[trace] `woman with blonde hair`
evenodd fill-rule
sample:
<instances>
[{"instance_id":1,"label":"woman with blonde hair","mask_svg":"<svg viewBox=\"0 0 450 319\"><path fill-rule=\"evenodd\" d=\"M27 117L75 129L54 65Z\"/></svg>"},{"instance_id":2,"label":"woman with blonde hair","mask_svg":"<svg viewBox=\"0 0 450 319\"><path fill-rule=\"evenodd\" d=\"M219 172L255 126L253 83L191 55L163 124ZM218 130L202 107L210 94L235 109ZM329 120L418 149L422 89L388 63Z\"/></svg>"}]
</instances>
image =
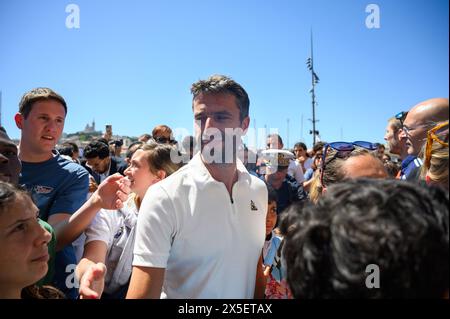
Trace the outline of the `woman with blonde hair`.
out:
<instances>
[{"instance_id":1,"label":"woman with blonde hair","mask_svg":"<svg viewBox=\"0 0 450 319\"><path fill-rule=\"evenodd\" d=\"M421 169L421 179L425 180L427 184L440 186L448 190L449 188L449 146L448 142L449 136L449 132L448 127L449 121L445 121L436 125L436 126L427 132L427 141L422 150L424 163Z\"/></svg>"},{"instance_id":2,"label":"woman with blonde hair","mask_svg":"<svg viewBox=\"0 0 450 319\"><path fill-rule=\"evenodd\" d=\"M329 186L342 181L346 179L350 179L363 177L378 178L387 178L387 173L381 161L372 153L377 150L377 145L373 143L362 141L356 141L354 142L335 142L326 144L323 149L323 155L319 170L315 172L313 179L311 183L309 197L312 202L316 203Z\"/></svg>"},{"instance_id":3,"label":"woman with blonde hair","mask_svg":"<svg viewBox=\"0 0 450 319\"><path fill-rule=\"evenodd\" d=\"M76 269L76 275L80 282L80 298L124 298L127 291L132 269L133 252L137 215L143 198L148 188L176 171L181 166L171 161L171 154L177 150L169 144L159 144L154 142L140 146L133 155L129 167L125 170L125 174L131 183L130 187L132 191L128 199L124 204L122 209L116 210L101 210L86 231L86 238L83 256Z\"/></svg>"}]
</instances>

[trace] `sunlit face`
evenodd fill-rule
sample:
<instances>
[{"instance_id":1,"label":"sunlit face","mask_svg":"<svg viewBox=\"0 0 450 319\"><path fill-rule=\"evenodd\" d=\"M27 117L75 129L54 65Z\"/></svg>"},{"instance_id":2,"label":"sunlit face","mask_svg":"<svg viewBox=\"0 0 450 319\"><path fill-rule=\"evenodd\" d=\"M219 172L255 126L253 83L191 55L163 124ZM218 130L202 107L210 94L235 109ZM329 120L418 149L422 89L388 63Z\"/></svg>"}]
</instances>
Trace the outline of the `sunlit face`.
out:
<instances>
[{"instance_id":1,"label":"sunlit face","mask_svg":"<svg viewBox=\"0 0 450 319\"><path fill-rule=\"evenodd\" d=\"M92 168L92 170L99 174L103 174L106 173L109 168L110 162L110 158L109 156L105 157L107 158L101 159L97 156L98 157L91 158L86 160L88 166Z\"/></svg>"},{"instance_id":2,"label":"sunlit face","mask_svg":"<svg viewBox=\"0 0 450 319\"><path fill-rule=\"evenodd\" d=\"M277 205L276 201L269 202L268 209L266 217L266 236L270 234L275 226L277 221Z\"/></svg>"},{"instance_id":3,"label":"sunlit face","mask_svg":"<svg viewBox=\"0 0 450 319\"><path fill-rule=\"evenodd\" d=\"M129 167L125 170L125 174L131 182L130 189L135 193L142 199L144 196L148 188L165 177L165 172L160 170L160 176L153 174L150 170L149 164L147 158L149 152L138 149L133 155Z\"/></svg>"},{"instance_id":4,"label":"sunlit face","mask_svg":"<svg viewBox=\"0 0 450 319\"><path fill-rule=\"evenodd\" d=\"M44 277L48 269L47 263L49 259L48 249L47 245L51 238L51 234L38 224L38 208L34 205L29 197L20 193L10 204L0 211L0 245L2 248L0 255L0 289L13 288L23 288L32 284Z\"/></svg>"},{"instance_id":5,"label":"sunlit face","mask_svg":"<svg viewBox=\"0 0 450 319\"><path fill-rule=\"evenodd\" d=\"M240 111L234 96L229 94L199 94L195 99L193 103L193 107L195 123L195 133L197 138L203 137L201 140L201 150L203 155L211 150L221 150L224 159L226 152L231 152L233 158L235 158L236 149L241 140L240 138L247 130L250 118L246 117L241 123L240 116ZM233 141L233 144L226 148L226 141ZM233 137L231 130L235 130L236 135ZM209 147L204 154L205 147Z\"/></svg>"},{"instance_id":6,"label":"sunlit face","mask_svg":"<svg viewBox=\"0 0 450 319\"><path fill-rule=\"evenodd\" d=\"M411 111L408 114L404 122L404 128L400 134L400 138L405 140L405 143L407 150L408 155L412 155L416 156L420 153L421 149L426 141L427 134L427 130L430 129L430 125L427 125L427 123L424 123L416 112Z\"/></svg>"},{"instance_id":7,"label":"sunlit face","mask_svg":"<svg viewBox=\"0 0 450 319\"><path fill-rule=\"evenodd\" d=\"M18 156L17 146L15 145L3 131L0 131L0 181L9 182L13 184L17 184L18 182L21 166Z\"/></svg>"},{"instance_id":8,"label":"sunlit face","mask_svg":"<svg viewBox=\"0 0 450 319\"><path fill-rule=\"evenodd\" d=\"M386 171L381 160L369 154L365 154L363 155L350 157L344 161L342 169L343 168L345 173L345 177L350 179L363 178L387 178L388 176Z\"/></svg>"},{"instance_id":9,"label":"sunlit face","mask_svg":"<svg viewBox=\"0 0 450 319\"><path fill-rule=\"evenodd\" d=\"M391 124L388 124L386 128L386 132L384 138L388 145L390 153L401 155L406 146L405 147L406 139L401 139L399 134L403 131L399 128L396 132L394 128Z\"/></svg>"},{"instance_id":10,"label":"sunlit face","mask_svg":"<svg viewBox=\"0 0 450 319\"><path fill-rule=\"evenodd\" d=\"M35 154L44 154L51 153L60 137L63 131L66 113L62 104L54 100L46 100L42 101L38 101L34 103L26 120L23 115L19 114L16 115L16 124L21 131L21 143L26 144L26 147Z\"/></svg>"},{"instance_id":11,"label":"sunlit face","mask_svg":"<svg viewBox=\"0 0 450 319\"><path fill-rule=\"evenodd\" d=\"M283 144L279 142L279 141L278 137L274 136L271 136L267 138L266 143L266 149L281 149L283 148Z\"/></svg>"},{"instance_id":12,"label":"sunlit face","mask_svg":"<svg viewBox=\"0 0 450 319\"><path fill-rule=\"evenodd\" d=\"M306 150L299 146L300 147L295 147L294 150L294 154L296 158L304 157L308 156L306 154Z\"/></svg>"}]
</instances>

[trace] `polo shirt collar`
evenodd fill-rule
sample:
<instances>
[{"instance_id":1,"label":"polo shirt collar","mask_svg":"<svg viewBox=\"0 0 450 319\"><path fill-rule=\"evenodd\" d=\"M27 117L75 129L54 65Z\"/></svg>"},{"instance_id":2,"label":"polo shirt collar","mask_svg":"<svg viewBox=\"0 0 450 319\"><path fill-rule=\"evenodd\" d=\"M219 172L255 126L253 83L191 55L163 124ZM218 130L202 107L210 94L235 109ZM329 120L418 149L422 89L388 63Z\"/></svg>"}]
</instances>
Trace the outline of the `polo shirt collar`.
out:
<instances>
[{"instance_id":1,"label":"polo shirt collar","mask_svg":"<svg viewBox=\"0 0 450 319\"><path fill-rule=\"evenodd\" d=\"M188 165L190 165L192 169L191 169L194 181L198 183L198 188L205 188L207 184L212 183L218 183L211 175L202 160L200 152L198 152L191 160ZM247 170L241 161L238 158L237 161L236 166L238 174L238 179L237 183L244 182L250 184L251 181L251 177Z\"/></svg>"}]
</instances>

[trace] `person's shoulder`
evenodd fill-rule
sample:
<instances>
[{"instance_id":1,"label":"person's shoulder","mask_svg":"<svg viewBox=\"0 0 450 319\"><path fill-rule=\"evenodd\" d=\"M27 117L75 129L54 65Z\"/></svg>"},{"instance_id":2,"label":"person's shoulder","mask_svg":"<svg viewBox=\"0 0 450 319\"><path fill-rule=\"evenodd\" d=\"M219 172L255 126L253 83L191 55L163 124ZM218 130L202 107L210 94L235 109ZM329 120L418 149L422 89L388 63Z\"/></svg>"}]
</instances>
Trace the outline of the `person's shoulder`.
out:
<instances>
[{"instance_id":1,"label":"person's shoulder","mask_svg":"<svg viewBox=\"0 0 450 319\"><path fill-rule=\"evenodd\" d=\"M300 164L296 159L295 159L290 159L288 168L296 168L301 165Z\"/></svg>"},{"instance_id":2,"label":"person's shoulder","mask_svg":"<svg viewBox=\"0 0 450 319\"><path fill-rule=\"evenodd\" d=\"M162 180L159 184L162 186L167 187L171 187L176 186L191 178L192 178L192 174L190 165L188 164L183 166L166 178Z\"/></svg>"},{"instance_id":3,"label":"person's shoulder","mask_svg":"<svg viewBox=\"0 0 450 319\"><path fill-rule=\"evenodd\" d=\"M290 187L294 188L298 188L300 186L296 179L292 176L290 175L286 175L285 180L284 182Z\"/></svg>"},{"instance_id":4,"label":"person's shoulder","mask_svg":"<svg viewBox=\"0 0 450 319\"><path fill-rule=\"evenodd\" d=\"M113 156L111 158L111 165L116 167L116 169L117 169L122 166L127 164L126 163L121 157Z\"/></svg>"},{"instance_id":5,"label":"person's shoulder","mask_svg":"<svg viewBox=\"0 0 450 319\"><path fill-rule=\"evenodd\" d=\"M51 234L54 234L54 230L52 226L43 220L39 218L38 221L38 222L41 226L42 227L46 230Z\"/></svg>"},{"instance_id":6,"label":"person's shoulder","mask_svg":"<svg viewBox=\"0 0 450 319\"><path fill-rule=\"evenodd\" d=\"M59 167L68 172L68 173L75 174L81 177L85 175L88 176L88 172L85 167L77 163L68 160L59 155L58 154L57 162Z\"/></svg>"},{"instance_id":7,"label":"person's shoulder","mask_svg":"<svg viewBox=\"0 0 450 319\"><path fill-rule=\"evenodd\" d=\"M272 244L275 250L278 250L280 246L283 239L282 237L274 233L273 233L271 241L272 241Z\"/></svg>"},{"instance_id":8,"label":"person's shoulder","mask_svg":"<svg viewBox=\"0 0 450 319\"><path fill-rule=\"evenodd\" d=\"M182 197L186 193L185 188L190 189L193 184L192 182L192 176L189 169L188 165L185 165L171 175L160 181L155 184L151 185L147 191L145 198L150 197L154 200L157 198L158 200L171 199ZM189 185L186 187L182 186Z\"/></svg>"},{"instance_id":9,"label":"person's shoulder","mask_svg":"<svg viewBox=\"0 0 450 319\"><path fill-rule=\"evenodd\" d=\"M249 175L252 187L258 188L263 188L267 189L267 187L265 181L260 177L254 175L250 173L248 173Z\"/></svg>"},{"instance_id":10,"label":"person's shoulder","mask_svg":"<svg viewBox=\"0 0 450 319\"><path fill-rule=\"evenodd\" d=\"M119 214L125 217L129 215L129 214L133 214L137 215L138 213L138 208L136 205L135 194L134 196L133 193L129 195L127 200L123 203L123 207L121 209L117 210L117 214Z\"/></svg>"}]
</instances>

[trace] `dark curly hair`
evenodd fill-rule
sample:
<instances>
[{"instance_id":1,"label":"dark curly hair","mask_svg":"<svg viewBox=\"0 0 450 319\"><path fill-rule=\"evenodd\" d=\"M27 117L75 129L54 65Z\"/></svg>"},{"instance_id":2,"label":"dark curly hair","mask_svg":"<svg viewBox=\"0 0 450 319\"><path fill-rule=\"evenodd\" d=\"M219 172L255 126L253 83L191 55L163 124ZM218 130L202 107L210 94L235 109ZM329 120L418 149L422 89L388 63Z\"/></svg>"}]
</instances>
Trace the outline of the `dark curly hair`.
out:
<instances>
[{"instance_id":1,"label":"dark curly hair","mask_svg":"<svg viewBox=\"0 0 450 319\"><path fill-rule=\"evenodd\" d=\"M302 209L292 207L281 219L281 231L285 234L284 255L287 267L287 280L295 298L442 298L449 288L449 236L448 193L438 188L427 188L421 185L395 180L385 180L361 179L338 184L331 186L325 196L319 200L316 206L311 205ZM371 264L379 266L380 288L366 288L366 267Z\"/></svg>"},{"instance_id":2,"label":"dark curly hair","mask_svg":"<svg viewBox=\"0 0 450 319\"><path fill-rule=\"evenodd\" d=\"M92 141L85 147L84 152L84 156L86 159L90 159L94 158L99 157L99 159L103 159L111 155L109 149L108 144L101 141Z\"/></svg>"}]
</instances>

